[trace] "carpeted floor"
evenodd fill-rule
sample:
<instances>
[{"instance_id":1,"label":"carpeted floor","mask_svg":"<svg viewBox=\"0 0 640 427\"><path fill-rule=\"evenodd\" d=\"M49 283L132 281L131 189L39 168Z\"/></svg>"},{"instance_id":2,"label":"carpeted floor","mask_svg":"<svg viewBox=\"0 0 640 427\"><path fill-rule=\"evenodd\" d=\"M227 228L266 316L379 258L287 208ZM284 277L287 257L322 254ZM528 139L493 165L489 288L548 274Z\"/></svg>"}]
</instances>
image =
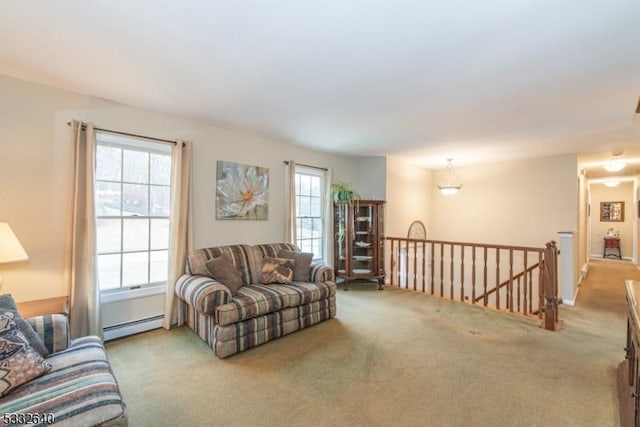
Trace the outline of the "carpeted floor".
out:
<instances>
[{"instance_id":1,"label":"carpeted floor","mask_svg":"<svg viewBox=\"0 0 640 427\"><path fill-rule=\"evenodd\" d=\"M107 343L107 350L129 410L130 426L208 425L213 426L331 426L619 426L615 367L624 357L625 327L624 279L640 280L640 271L630 264L592 261L588 280L582 284L576 307L561 306L562 331L555 333L540 330L535 322L403 290L388 288L381 293L374 284L355 284L350 292L339 291L337 318L221 361L191 330L183 327L171 331L159 330Z\"/></svg>"}]
</instances>

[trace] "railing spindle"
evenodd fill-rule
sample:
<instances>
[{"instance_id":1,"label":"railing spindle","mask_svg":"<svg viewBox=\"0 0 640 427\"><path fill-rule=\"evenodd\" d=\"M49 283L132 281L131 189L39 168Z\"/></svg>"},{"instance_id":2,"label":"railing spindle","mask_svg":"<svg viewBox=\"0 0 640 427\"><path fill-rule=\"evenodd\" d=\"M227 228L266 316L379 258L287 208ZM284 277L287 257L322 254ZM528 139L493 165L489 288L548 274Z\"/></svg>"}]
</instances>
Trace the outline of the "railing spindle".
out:
<instances>
[{"instance_id":1,"label":"railing spindle","mask_svg":"<svg viewBox=\"0 0 640 427\"><path fill-rule=\"evenodd\" d=\"M524 316L528 315L527 298L527 274L525 274L523 278L523 306ZM526 272L528 268L528 252L525 248L524 253L524 271Z\"/></svg>"},{"instance_id":2,"label":"railing spindle","mask_svg":"<svg viewBox=\"0 0 640 427\"><path fill-rule=\"evenodd\" d=\"M416 291L417 289L417 242L413 242L414 255L413 259L414 267L414 277L413 290Z\"/></svg>"},{"instance_id":3,"label":"railing spindle","mask_svg":"<svg viewBox=\"0 0 640 427\"><path fill-rule=\"evenodd\" d=\"M529 294L529 313L533 315L533 280L533 271L532 271L529 276L529 282L528 286Z\"/></svg>"},{"instance_id":4,"label":"railing spindle","mask_svg":"<svg viewBox=\"0 0 640 427\"><path fill-rule=\"evenodd\" d=\"M510 278L509 280L509 284L507 288L507 301L508 307L510 312L513 312L513 256L513 249L509 249L509 274Z\"/></svg>"},{"instance_id":5,"label":"railing spindle","mask_svg":"<svg viewBox=\"0 0 640 427\"><path fill-rule=\"evenodd\" d=\"M487 307L488 303L487 286L487 279L488 281L487 274L488 272L487 267L487 263L488 249L485 245L484 250L484 277L483 275L484 283L483 282L484 290L484 296L483 307Z\"/></svg>"},{"instance_id":6,"label":"railing spindle","mask_svg":"<svg viewBox=\"0 0 640 427\"><path fill-rule=\"evenodd\" d=\"M435 267L434 269L435 255L435 246L434 242L431 242L430 259L429 263L430 267L430 292L433 296L435 292L434 287L435 286L434 281L434 273Z\"/></svg>"},{"instance_id":7,"label":"railing spindle","mask_svg":"<svg viewBox=\"0 0 640 427\"><path fill-rule=\"evenodd\" d=\"M543 284L543 280L544 270L545 266L542 252L540 252L539 255L540 264L540 268L538 276L538 296L539 294L538 303L538 315L541 320L543 315L544 299Z\"/></svg>"},{"instance_id":8,"label":"railing spindle","mask_svg":"<svg viewBox=\"0 0 640 427\"><path fill-rule=\"evenodd\" d=\"M410 262L409 255L409 242L405 240L405 252L404 250L406 260L405 263L404 267L404 271L405 285L406 289L409 289L410 285L409 278L409 260Z\"/></svg>"},{"instance_id":9,"label":"railing spindle","mask_svg":"<svg viewBox=\"0 0 640 427\"><path fill-rule=\"evenodd\" d=\"M390 270L389 274L390 278L390 286L394 287L394 273L395 269L394 256L394 244L395 240L393 239L389 239L390 241Z\"/></svg>"},{"instance_id":10,"label":"railing spindle","mask_svg":"<svg viewBox=\"0 0 640 427\"><path fill-rule=\"evenodd\" d=\"M498 247L496 250L496 284L497 286L500 282L500 250ZM500 311L500 293L499 288L496 292L496 309Z\"/></svg>"},{"instance_id":11,"label":"railing spindle","mask_svg":"<svg viewBox=\"0 0 640 427\"><path fill-rule=\"evenodd\" d=\"M454 298L454 251L455 247L452 243L450 246L450 299L453 300Z\"/></svg>"},{"instance_id":12,"label":"railing spindle","mask_svg":"<svg viewBox=\"0 0 640 427\"><path fill-rule=\"evenodd\" d=\"M440 297L444 297L444 278L443 274L444 268L444 244L440 244Z\"/></svg>"},{"instance_id":13,"label":"railing spindle","mask_svg":"<svg viewBox=\"0 0 640 427\"><path fill-rule=\"evenodd\" d=\"M461 251L461 261L460 266L461 264L460 273L460 302L464 302L465 298L464 285L464 255L465 249L464 245L460 245Z\"/></svg>"},{"instance_id":14,"label":"railing spindle","mask_svg":"<svg viewBox=\"0 0 640 427\"><path fill-rule=\"evenodd\" d=\"M472 304L476 303L475 299L476 299L476 245L472 246Z\"/></svg>"},{"instance_id":15,"label":"railing spindle","mask_svg":"<svg viewBox=\"0 0 640 427\"><path fill-rule=\"evenodd\" d=\"M422 240L422 291L424 294L425 290L425 279L426 273L425 266L427 253L426 252L426 242Z\"/></svg>"}]
</instances>

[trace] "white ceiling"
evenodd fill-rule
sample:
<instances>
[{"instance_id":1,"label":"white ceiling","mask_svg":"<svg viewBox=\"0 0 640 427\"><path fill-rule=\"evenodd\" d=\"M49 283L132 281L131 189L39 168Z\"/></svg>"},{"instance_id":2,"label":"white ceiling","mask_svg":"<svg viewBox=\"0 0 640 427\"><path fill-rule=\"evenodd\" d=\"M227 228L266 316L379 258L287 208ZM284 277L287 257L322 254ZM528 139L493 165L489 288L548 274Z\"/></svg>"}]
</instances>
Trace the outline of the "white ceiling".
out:
<instances>
[{"instance_id":1,"label":"white ceiling","mask_svg":"<svg viewBox=\"0 0 640 427\"><path fill-rule=\"evenodd\" d=\"M580 152L601 160L620 149L640 159L640 120L633 118L640 93L640 0L387 0L244 0L238 1L112 0L0 1L0 74L126 103L134 106L238 128L321 150L348 154L387 155L406 158L428 167L441 168L450 156L456 165Z\"/></svg>"}]
</instances>

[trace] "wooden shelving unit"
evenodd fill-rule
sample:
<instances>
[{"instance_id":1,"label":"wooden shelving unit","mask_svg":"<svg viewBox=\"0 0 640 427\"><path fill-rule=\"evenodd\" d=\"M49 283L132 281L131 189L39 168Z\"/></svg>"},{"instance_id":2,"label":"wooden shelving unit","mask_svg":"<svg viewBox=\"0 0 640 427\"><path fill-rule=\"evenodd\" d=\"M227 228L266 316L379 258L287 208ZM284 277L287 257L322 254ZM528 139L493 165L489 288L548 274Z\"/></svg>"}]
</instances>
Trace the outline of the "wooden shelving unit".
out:
<instances>
[{"instance_id":1,"label":"wooden shelving unit","mask_svg":"<svg viewBox=\"0 0 640 427\"><path fill-rule=\"evenodd\" d=\"M383 290L385 273L384 268L384 211L385 201L375 200L358 200L347 203L339 202L334 204L334 224L335 238L334 255L335 277L344 281L344 289L348 291L349 281L358 279L369 280L378 282L378 289Z\"/></svg>"}]
</instances>

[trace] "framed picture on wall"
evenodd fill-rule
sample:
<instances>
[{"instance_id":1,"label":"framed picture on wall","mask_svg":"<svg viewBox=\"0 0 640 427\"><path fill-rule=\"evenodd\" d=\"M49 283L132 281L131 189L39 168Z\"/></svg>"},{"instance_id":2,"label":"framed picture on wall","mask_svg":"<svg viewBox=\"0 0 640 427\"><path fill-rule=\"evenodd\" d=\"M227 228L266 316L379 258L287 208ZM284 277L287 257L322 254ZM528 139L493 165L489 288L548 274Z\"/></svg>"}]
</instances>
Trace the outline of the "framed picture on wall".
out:
<instances>
[{"instance_id":1,"label":"framed picture on wall","mask_svg":"<svg viewBox=\"0 0 640 427\"><path fill-rule=\"evenodd\" d=\"M264 220L268 219L268 169L263 167L241 164L225 161L217 161L216 182L216 219Z\"/></svg>"},{"instance_id":2,"label":"framed picture on wall","mask_svg":"<svg viewBox=\"0 0 640 427\"><path fill-rule=\"evenodd\" d=\"M624 222L624 201L617 201L613 202L600 202L600 222Z\"/></svg>"}]
</instances>

